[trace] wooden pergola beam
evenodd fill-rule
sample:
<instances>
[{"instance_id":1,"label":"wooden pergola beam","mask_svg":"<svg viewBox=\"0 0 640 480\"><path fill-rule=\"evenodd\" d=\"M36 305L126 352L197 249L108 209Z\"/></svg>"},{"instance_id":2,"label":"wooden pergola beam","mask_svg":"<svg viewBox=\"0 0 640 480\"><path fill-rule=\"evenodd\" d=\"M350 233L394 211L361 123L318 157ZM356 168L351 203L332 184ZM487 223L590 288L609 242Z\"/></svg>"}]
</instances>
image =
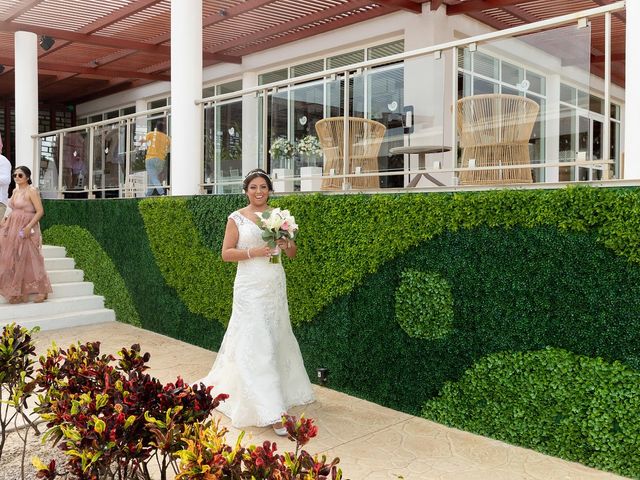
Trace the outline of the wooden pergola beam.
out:
<instances>
[{"instance_id":1,"label":"wooden pergola beam","mask_svg":"<svg viewBox=\"0 0 640 480\"><path fill-rule=\"evenodd\" d=\"M348 3L342 4L310 15L302 16L298 19L280 24L242 37L232 39L209 48L207 48L207 52L219 52L250 43L275 35L286 32L299 27L309 25L315 22L323 20L333 16L340 15L362 7L368 6L372 3L368 0L350 0ZM388 14L392 11L387 7L383 7ZM334 22L325 22L328 24L334 24Z\"/></svg>"},{"instance_id":2,"label":"wooden pergola beam","mask_svg":"<svg viewBox=\"0 0 640 480\"><path fill-rule=\"evenodd\" d=\"M0 22L0 31L7 31L12 32L23 31L27 31L41 35L46 35L58 39L66 40L72 42L112 48L130 50L144 51L166 55L170 55L170 47L162 45L155 44L94 35L46 27L40 27L12 22ZM241 63L241 59L238 57L203 52L203 58L210 60L217 60L228 63Z\"/></svg>"},{"instance_id":3,"label":"wooden pergola beam","mask_svg":"<svg viewBox=\"0 0 640 480\"><path fill-rule=\"evenodd\" d=\"M0 20L3 21L10 21L18 17L38 4L43 2L45 0L22 0L15 5L13 9L9 10Z\"/></svg>"},{"instance_id":4,"label":"wooden pergola beam","mask_svg":"<svg viewBox=\"0 0 640 480\"><path fill-rule=\"evenodd\" d=\"M469 0L455 5L447 5L447 15L453 15L475 13L481 12L482 10L512 6L524 3L527 3L527 0Z\"/></svg>"},{"instance_id":5,"label":"wooden pergola beam","mask_svg":"<svg viewBox=\"0 0 640 480\"><path fill-rule=\"evenodd\" d=\"M169 81L171 76L167 75L155 74L137 71L108 69L97 69L80 65L68 64L57 62L45 62L39 61L38 66L39 70L55 72L60 72L73 73L78 75L109 79L114 78L118 78L125 79L129 78L150 80L155 81ZM0 58L0 64L14 66L14 60L8 57Z\"/></svg>"},{"instance_id":6,"label":"wooden pergola beam","mask_svg":"<svg viewBox=\"0 0 640 480\"><path fill-rule=\"evenodd\" d=\"M377 0L376 3L385 6L392 8L399 9L419 14L422 13L422 5L409 0Z\"/></svg>"},{"instance_id":7,"label":"wooden pergola beam","mask_svg":"<svg viewBox=\"0 0 640 480\"><path fill-rule=\"evenodd\" d=\"M270 48L326 32L357 23L361 21L370 19L398 11L390 7L382 6L360 15L351 15L332 22L327 22L313 28L305 29L290 35L286 35L268 42ZM263 50L264 46L261 44L246 47L235 52L243 56ZM351 5L357 2L352 0Z\"/></svg>"}]
</instances>

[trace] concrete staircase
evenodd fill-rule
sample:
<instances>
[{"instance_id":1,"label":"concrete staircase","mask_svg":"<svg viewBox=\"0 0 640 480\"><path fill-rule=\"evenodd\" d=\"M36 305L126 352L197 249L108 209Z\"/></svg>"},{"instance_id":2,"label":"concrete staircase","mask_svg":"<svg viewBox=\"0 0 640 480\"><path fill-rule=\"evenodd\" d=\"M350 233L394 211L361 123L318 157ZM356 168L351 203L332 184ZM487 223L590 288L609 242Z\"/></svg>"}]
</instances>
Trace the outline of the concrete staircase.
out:
<instances>
[{"instance_id":1,"label":"concrete staircase","mask_svg":"<svg viewBox=\"0 0 640 480\"><path fill-rule=\"evenodd\" d=\"M65 247L51 246L44 245L43 250L45 265L52 284L53 293L49 295L48 300L42 303L9 304L6 299L0 296L0 326L15 322L27 328L31 328L37 325L43 330L50 330L111 321L115 321L115 311L104 308L104 297L93 294L93 283L83 281L84 275L83 271L76 269L74 259L66 257Z\"/></svg>"}]
</instances>

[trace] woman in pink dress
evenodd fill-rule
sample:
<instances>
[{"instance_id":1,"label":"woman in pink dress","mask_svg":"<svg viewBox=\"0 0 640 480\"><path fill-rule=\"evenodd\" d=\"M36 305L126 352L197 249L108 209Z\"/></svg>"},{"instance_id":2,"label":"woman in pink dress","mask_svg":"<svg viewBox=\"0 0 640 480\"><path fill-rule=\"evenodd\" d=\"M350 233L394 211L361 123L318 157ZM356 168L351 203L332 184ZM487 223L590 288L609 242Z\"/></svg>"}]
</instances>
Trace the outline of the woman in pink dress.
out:
<instances>
[{"instance_id":1,"label":"woman in pink dress","mask_svg":"<svg viewBox=\"0 0 640 480\"><path fill-rule=\"evenodd\" d=\"M31 170L24 166L19 166L14 171L13 176L16 187L9 201L10 213L1 220L0 227L0 294L14 304L29 301L30 295L36 295L33 301L37 303L45 301L52 290L51 285L45 269L44 260L41 252L42 238L39 225L39 221L44 213L41 199L38 190L31 185Z\"/></svg>"}]
</instances>

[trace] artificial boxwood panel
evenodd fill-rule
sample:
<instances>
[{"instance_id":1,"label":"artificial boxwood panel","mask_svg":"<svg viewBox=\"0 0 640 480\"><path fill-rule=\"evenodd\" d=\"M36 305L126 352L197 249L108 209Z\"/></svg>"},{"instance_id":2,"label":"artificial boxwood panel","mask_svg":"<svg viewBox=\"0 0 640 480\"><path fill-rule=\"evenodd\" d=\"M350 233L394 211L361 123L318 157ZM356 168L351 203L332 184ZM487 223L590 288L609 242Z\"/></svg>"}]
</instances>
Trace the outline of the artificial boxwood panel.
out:
<instances>
[{"instance_id":1,"label":"artificial boxwood panel","mask_svg":"<svg viewBox=\"0 0 640 480\"><path fill-rule=\"evenodd\" d=\"M486 225L504 228L550 226L563 230L593 233L597 240L635 263L640 263L640 197L636 190L620 190L575 187L553 191L521 191L505 190L474 193L322 196L318 194L276 197L271 204L289 208L301 226L298 258L287 265L291 317L294 324L310 321L324 308L362 282L365 276L378 270L383 263L444 231L454 231ZM188 258L203 256L203 261L193 265L192 275L204 280L191 286L183 273L171 271L183 267L169 255L157 259L170 285L177 289L190 309L225 324L230 310L229 295L210 296L212 283L224 286L232 282L234 271L219 260L219 251L213 251L213 261L208 253L201 255L204 247L218 247L228 213L246 203L241 196L208 197L194 200L152 199L142 202L141 207L152 210L155 202L166 202L156 208L175 218L175 222L147 222L146 228L151 232L158 229L151 237L161 246L183 237L186 230L200 232L182 246L191 248ZM172 212L172 205L184 212L185 202L192 215Z\"/></svg>"},{"instance_id":2,"label":"artificial boxwood panel","mask_svg":"<svg viewBox=\"0 0 640 480\"><path fill-rule=\"evenodd\" d=\"M54 225L43 232L43 243L66 247L66 254L74 259L77 267L84 271L84 280L93 282L95 293L104 296L106 307L115 310L116 316L119 321L141 327L140 319L124 281L112 261L95 239L85 228L74 226Z\"/></svg>"},{"instance_id":3,"label":"artificial boxwood panel","mask_svg":"<svg viewBox=\"0 0 640 480\"><path fill-rule=\"evenodd\" d=\"M480 360L469 369L457 383L446 383L440 397L426 403L423 413L425 417L448 425L530 448L552 455L629 476L640 477L640 464L638 457L640 446L640 373L617 362L611 363L574 354L561 349L547 348L539 351L495 353Z\"/></svg>"},{"instance_id":4,"label":"artificial boxwood panel","mask_svg":"<svg viewBox=\"0 0 640 480\"><path fill-rule=\"evenodd\" d=\"M485 357L498 353L560 348L576 354L609 362L619 361L630 369L640 370L638 339L640 311L640 195L637 189L571 188L549 191L492 191L488 192L334 196L300 195L274 198L271 204L291 209L301 227L298 258L285 262L291 313L309 374L314 378L316 367L329 367L329 386L416 415L425 401L436 398L446 382L457 382L465 371ZM216 337L230 312L234 265L222 263L219 251L228 214L245 204L244 197L154 198L140 203L149 237L144 232L139 212L115 213L116 222L102 216L112 208L137 209L135 201L81 202L116 206L83 206L79 214L68 212L61 217L75 223L74 214L88 225L93 219L109 223L103 234L92 233L115 262L131 291L148 280L159 287L155 293L160 303L169 299L181 308L179 315L162 305L154 305L155 312L170 311L165 325L146 320L148 313L136 305L146 328L158 330L203 346ZM396 323L395 294L401 283L401 272L411 270L436 273L451 286L454 319L451 334L429 341L410 337ZM154 274L136 280L126 266L127 246L112 247L127 226L127 215L136 224L129 249L141 249L134 262ZM608 453L597 464L603 468L618 461ZM47 216L60 205L75 202L49 202Z\"/></svg>"},{"instance_id":5,"label":"artificial boxwood panel","mask_svg":"<svg viewBox=\"0 0 640 480\"><path fill-rule=\"evenodd\" d=\"M636 341L640 328L640 269L597 243L591 235L561 232L554 228L504 229L483 227L446 233L391 261L374 274L367 277L362 285L325 311L310 325L301 325L297 330L309 369L329 366L331 386L416 415L424 401L437 395L446 380L455 380L478 359L495 352L533 350L554 346L588 356L620 361L637 370L640 347ZM428 341L409 337L396 322L394 307L396 290L401 283L401 273L408 268L436 272L449 283L453 297L454 322L452 332L444 338Z\"/></svg>"},{"instance_id":6,"label":"artificial boxwood panel","mask_svg":"<svg viewBox=\"0 0 640 480\"><path fill-rule=\"evenodd\" d=\"M117 200L84 201L76 200L44 200L45 217L40 221L44 230L54 225L77 225L88 230L112 260L123 279L139 314L141 323L144 328L211 349L218 349L224 331L221 325L189 312L174 290L166 284L155 262L138 207L138 199L119 199Z\"/></svg>"}]
</instances>

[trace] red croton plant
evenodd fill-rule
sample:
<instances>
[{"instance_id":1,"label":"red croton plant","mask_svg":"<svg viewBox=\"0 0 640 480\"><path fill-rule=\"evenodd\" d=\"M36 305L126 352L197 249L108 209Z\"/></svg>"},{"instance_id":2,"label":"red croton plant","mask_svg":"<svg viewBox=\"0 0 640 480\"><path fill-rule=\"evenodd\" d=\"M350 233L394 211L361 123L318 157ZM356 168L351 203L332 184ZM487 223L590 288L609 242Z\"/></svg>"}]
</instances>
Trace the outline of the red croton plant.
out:
<instances>
[{"instance_id":1,"label":"red croton plant","mask_svg":"<svg viewBox=\"0 0 640 480\"><path fill-rule=\"evenodd\" d=\"M38 478L45 479L65 478L83 480L99 480L152 479L150 464L157 463L161 480L167 479L172 470L177 480L196 479L263 479L338 480L342 477L337 458L330 463L312 456L300 448L318 433L312 419L283 417L290 439L296 443L295 452L276 453L277 445L266 440L261 446L241 447L242 433L233 447L225 443L226 429L210 419L212 411L227 398L227 394L212 395L210 386L185 384L182 378L164 385L157 379L147 374L149 353L141 354L139 344L118 352L118 360L112 355L101 355L99 341L70 346L66 351L53 346L40 360L40 367L34 380L39 397L36 411L47 423L48 430L44 439L51 441L67 455L66 464L59 466L53 460L46 464L34 458Z\"/></svg>"}]
</instances>

